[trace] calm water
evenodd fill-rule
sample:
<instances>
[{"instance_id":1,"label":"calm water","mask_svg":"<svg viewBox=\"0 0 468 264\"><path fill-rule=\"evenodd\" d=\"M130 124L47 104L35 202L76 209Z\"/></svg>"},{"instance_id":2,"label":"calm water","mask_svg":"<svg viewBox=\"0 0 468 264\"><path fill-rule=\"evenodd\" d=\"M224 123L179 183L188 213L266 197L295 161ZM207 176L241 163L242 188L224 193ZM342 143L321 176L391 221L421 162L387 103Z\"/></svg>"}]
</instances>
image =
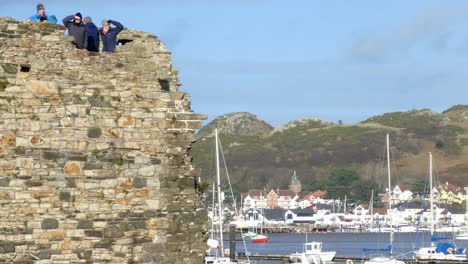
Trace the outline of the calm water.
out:
<instances>
[{"instance_id":1,"label":"calm water","mask_svg":"<svg viewBox=\"0 0 468 264\"><path fill-rule=\"evenodd\" d=\"M282 233L280 234L269 234L269 243L265 244L254 244L247 240L246 242L247 250L252 254L286 254L303 251L303 244L306 240L311 241L319 241L323 242L323 251L333 250L337 252L336 257L372 257L371 253L363 253L363 248L384 248L389 245L389 233L330 233L286 234ZM430 235L426 233L395 233L394 248L394 253L397 258L412 258L412 251L421 246L429 246L430 242ZM468 241L462 241L456 240L456 246L460 248L468 248ZM238 252L245 252L244 246L242 241L236 241L236 247ZM259 263L279 263L281 262L264 261ZM228 242L224 247L229 248ZM447 239L447 242L454 242ZM227 240L228 235L224 236ZM380 253L372 253L377 255Z\"/></svg>"}]
</instances>

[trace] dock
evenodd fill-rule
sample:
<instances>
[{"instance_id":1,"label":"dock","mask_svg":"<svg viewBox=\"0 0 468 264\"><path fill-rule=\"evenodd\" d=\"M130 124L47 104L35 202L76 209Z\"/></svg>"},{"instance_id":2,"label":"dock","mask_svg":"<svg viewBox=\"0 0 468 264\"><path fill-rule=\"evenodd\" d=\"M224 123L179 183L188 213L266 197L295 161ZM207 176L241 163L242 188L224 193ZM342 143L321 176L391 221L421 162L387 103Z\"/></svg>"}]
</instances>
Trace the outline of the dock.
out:
<instances>
[{"instance_id":1,"label":"dock","mask_svg":"<svg viewBox=\"0 0 468 264\"><path fill-rule=\"evenodd\" d=\"M289 255L279 254L257 254L251 255L249 257L250 260L267 260L280 261L283 263L289 263ZM427 264L438 263L436 264L442 263L446 264L455 263L468 263L468 260L460 261L462 260L443 260L443 262L440 260L427 260L405 259L398 259L408 264ZM369 259L365 258L341 257L335 257L332 262L340 262L345 263L350 260L354 263L361 263ZM244 260L247 259L247 256L241 254L237 257Z\"/></svg>"}]
</instances>

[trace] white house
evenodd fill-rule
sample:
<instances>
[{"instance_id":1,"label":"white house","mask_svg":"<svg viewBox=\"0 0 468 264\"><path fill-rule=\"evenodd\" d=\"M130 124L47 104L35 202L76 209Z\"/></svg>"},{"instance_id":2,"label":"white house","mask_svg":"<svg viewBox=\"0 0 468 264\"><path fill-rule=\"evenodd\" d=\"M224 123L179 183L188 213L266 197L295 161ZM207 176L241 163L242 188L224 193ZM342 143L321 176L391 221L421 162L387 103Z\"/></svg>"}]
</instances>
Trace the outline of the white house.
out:
<instances>
[{"instance_id":1,"label":"white house","mask_svg":"<svg viewBox=\"0 0 468 264\"><path fill-rule=\"evenodd\" d=\"M311 209L292 209L294 210L290 210L286 211L285 216L285 224L302 223L315 223L316 219L315 218L316 213L315 210Z\"/></svg>"},{"instance_id":2,"label":"white house","mask_svg":"<svg viewBox=\"0 0 468 264\"><path fill-rule=\"evenodd\" d=\"M402 186L396 185L392 193L392 204L397 204L403 202L407 202L411 201L413 197L413 193L409 188L408 186Z\"/></svg>"}]
</instances>

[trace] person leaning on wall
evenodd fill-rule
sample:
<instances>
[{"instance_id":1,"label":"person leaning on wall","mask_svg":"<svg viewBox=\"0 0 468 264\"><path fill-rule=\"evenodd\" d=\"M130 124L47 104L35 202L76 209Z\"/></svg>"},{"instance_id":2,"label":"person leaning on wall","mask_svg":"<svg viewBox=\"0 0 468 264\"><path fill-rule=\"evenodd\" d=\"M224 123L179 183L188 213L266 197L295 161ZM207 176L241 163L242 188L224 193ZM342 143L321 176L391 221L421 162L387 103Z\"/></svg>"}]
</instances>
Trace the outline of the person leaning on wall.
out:
<instances>
[{"instance_id":1,"label":"person leaning on wall","mask_svg":"<svg viewBox=\"0 0 468 264\"><path fill-rule=\"evenodd\" d=\"M85 37L85 27L83 23L82 22L82 16L80 12L78 12L74 15L70 15L64 18L62 21L64 25L68 30L68 35L70 35L74 37L74 43L77 49L84 49Z\"/></svg>"},{"instance_id":2,"label":"person leaning on wall","mask_svg":"<svg viewBox=\"0 0 468 264\"><path fill-rule=\"evenodd\" d=\"M99 52L99 33L98 29L89 16L88 16L83 19L83 23L85 26L85 31L84 48L88 50L88 51Z\"/></svg>"},{"instance_id":3,"label":"person leaning on wall","mask_svg":"<svg viewBox=\"0 0 468 264\"><path fill-rule=\"evenodd\" d=\"M112 20L102 20L102 26L103 26L99 31L101 39L103 43L103 52L112 52L116 49L117 41L117 35L123 30L124 26L120 23L116 21ZM116 27L110 27L111 24L115 26Z\"/></svg>"},{"instance_id":4,"label":"person leaning on wall","mask_svg":"<svg viewBox=\"0 0 468 264\"><path fill-rule=\"evenodd\" d=\"M39 4L36 6L37 12L37 13L30 17L28 18L33 22L39 22L48 21L48 22L56 24L57 22L57 18L53 15L49 15L51 16L46 15L44 6L43 4Z\"/></svg>"}]
</instances>

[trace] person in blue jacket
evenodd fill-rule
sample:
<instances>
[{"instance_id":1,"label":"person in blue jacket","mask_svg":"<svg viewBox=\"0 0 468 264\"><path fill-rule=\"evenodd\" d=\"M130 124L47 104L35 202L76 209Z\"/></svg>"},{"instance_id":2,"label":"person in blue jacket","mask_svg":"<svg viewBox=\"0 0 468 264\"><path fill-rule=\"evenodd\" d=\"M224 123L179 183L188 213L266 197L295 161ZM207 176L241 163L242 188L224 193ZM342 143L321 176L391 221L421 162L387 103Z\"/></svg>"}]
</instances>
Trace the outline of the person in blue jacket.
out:
<instances>
[{"instance_id":1,"label":"person in blue jacket","mask_svg":"<svg viewBox=\"0 0 468 264\"><path fill-rule=\"evenodd\" d=\"M116 21L112 20L103 20L102 22L102 26L103 26L99 31L101 39L103 43L103 52L112 52L115 50L117 43L117 36L123 29L124 28L122 24ZM115 26L116 27L110 27L111 24Z\"/></svg>"},{"instance_id":2,"label":"person in blue jacket","mask_svg":"<svg viewBox=\"0 0 468 264\"><path fill-rule=\"evenodd\" d=\"M55 24L57 23L57 19L54 15L48 16L46 15L44 6L43 4L39 4L36 6L37 12L37 13L29 18L33 22L38 22L47 21Z\"/></svg>"},{"instance_id":3,"label":"person in blue jacket","mask_svg":"<svg viewBox=\"0 0 468 264\"><path fill-rule=\"evenodd\" d=\"M99 33L98 29L89 16L88 16L83 19L83 23L85 26L85 31L84 48L88 50L88 51L99 52Z\"/></svg>"}]
</instances>

